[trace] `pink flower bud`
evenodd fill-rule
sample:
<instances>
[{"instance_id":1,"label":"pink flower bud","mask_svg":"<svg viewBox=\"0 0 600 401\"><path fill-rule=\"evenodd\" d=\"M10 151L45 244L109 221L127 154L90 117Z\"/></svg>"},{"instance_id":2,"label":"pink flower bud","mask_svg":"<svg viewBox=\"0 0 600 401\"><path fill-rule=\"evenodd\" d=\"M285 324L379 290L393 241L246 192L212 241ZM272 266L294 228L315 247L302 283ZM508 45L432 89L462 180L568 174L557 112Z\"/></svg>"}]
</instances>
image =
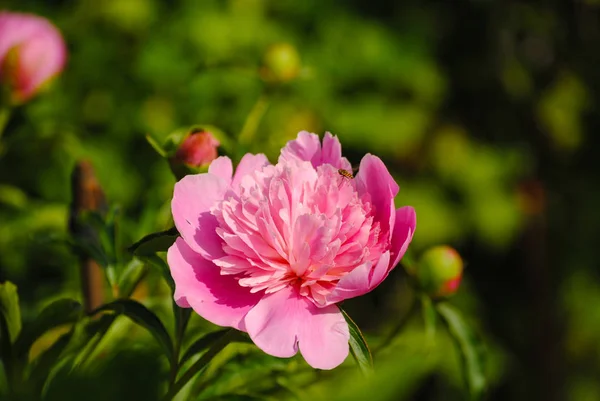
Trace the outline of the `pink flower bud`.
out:
<instances>
[{"instance_id":1,"label":"pink flower bud","mask_svg":"<svg viewBox=\"0 0 600 401\"><path fill-rule=\"evenodd\" d=\"M43 85L58 74L64 68L67 53L65 44L59 31L47 20L41 17L29 14L6 12L0 12L0 80L9 85L12 103L21 103L29 99L37 93Z\"/></svg>"},{"instance_id":2,"label":"pink flower bud","mask_svg":"<svg viewBox=\"0 0 600 401\"><path fill-rule=\"evenodd\" d=\"M209 131L198 131L197 132L193 132L183 140L176 152L175 157L176 160L192 167L198 167L210 164L218 156L217 152L217 148L220 144Z\"/></svg>"},{"instance_id":3,"label":"pink flower bud","mask_svg":"<svg viewBox=\"0 0 600 401\"><path fill-rule=\"evenodd\" d=\"M421 289L432 297L437 298L447 297L452 295L457 292L462 278L463 266L463 262L460 256L456 250L448 246L436 246L428 250L424 253L415 269L411 272L415 277L418 284Z\"/></svg>"}]
</instances>

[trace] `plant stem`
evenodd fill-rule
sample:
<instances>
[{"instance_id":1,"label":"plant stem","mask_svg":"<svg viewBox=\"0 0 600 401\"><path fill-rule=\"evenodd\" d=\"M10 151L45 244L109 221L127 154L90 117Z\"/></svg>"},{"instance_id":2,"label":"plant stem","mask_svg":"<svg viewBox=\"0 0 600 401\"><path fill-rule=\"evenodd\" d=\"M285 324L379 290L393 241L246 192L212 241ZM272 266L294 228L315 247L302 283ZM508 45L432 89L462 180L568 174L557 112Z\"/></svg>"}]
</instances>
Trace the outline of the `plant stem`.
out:
<instances>
[{"instance_id":1,"label":"plant stem","mask_svg":"<svg viewBox=\"0 0 600 401\"><path fill-rule=\"evenodd\" d=\"M11 113L11 109L8 107L2 107L4 108L0 108L0 138L1 138L5 128L10 118Z\"/></svg>"},{"instance_id":2,"label":"plant stem","mask_svg":"<svg viewBox=\"0 0 600 401\"><path fill-rule=\"evenodd\" d=\"M95 211L105 209L105 199L103 191L95 175L94 170L90 162L86 161L79 161L76 165L72 174L72 201L69 224L71 233L74 237L94 237L95 235L92 228L84 226L78 222L79 216L86 211ZM81 281L85 312L89 313L102 305L104 297L103 278L104 273L96 261L88 256L82 256L80 270L81 274Z\"/></svg>"},{"instance_id":3,"label":"plant stem","mask_svg":"<svg viewBox=\"0 0 600 401\"><path fill-rule=\"evenodd\" d=\"M386 348L391 344L394 339L402 330L406 325L414 313L417 309L419 304L414 297L413 297L407 313L402 317L398 323L392 330L378 346L374 348L374 353L377 353Z\"/></svg>"},{"instance_id":4,"label":"plant stem","mask_svg":"<svg viewBox=\"0 0 600 401\"><path fill-rule=\"evenodd\" d=\"M266 96L262 94L257 100L247 117L238 138L240 144L247 145L252 142L259 126L260 122L266 111L268 107L269 103Z\"/></svg>"},{"instance_id":5,"label":"plant stem","mask_svg":"<svg viewBox=\"0 0 600 401\"><path fill-rule=\"evenodd\" d=\"M180 379L173 384L169 389L163 400L166 401L171 401L191 379L193 379L195 375L206 367L210 361L234 339L237 334L236 329L231 329L226 333L213 344L200 359L199 359L182 375Z\"/></svg>"},{"instance_id":6,"label":"plant stem","mask_svg":"<svg viewBox=\"0 0 600 401\"><path fill-rule=\"evenodd\" d=\"M173 309L176 325L175 330L174 353L174 357L171 365L169 381L169 388L173 387L177 378L178 371L180 367L179 363L181 348L185 332L191 315L191 309L186 309L180 308L173 300Z\"/></svg>"}]
</instances>

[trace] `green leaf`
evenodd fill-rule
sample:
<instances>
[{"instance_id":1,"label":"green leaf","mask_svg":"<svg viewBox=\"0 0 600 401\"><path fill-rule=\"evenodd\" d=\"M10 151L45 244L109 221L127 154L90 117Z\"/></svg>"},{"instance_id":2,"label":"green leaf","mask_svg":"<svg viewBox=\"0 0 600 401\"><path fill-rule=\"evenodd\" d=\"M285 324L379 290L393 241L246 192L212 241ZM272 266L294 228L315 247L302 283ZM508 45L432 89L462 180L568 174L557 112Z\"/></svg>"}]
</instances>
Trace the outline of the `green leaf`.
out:
<instances>
[{"instance_id":1,"label":"green leaf","mask_svg":"<svg viewBox=\"0 0 600 401\"><path fill-rule=\"evenodd\" d=\"M134 258L129 262L120 276L118 284L120 297L126 298L130 296L135 290L137 286L143 278L147 271L147 267L141 260Z\"/></svg>"},{"instance_id":2,"label":"green leaf","mask_svg":"<svg viewBox=\"0 0 600 401\"><path fill-rule=\"evenodd\" d=\"M112 311L118 314L123 314L139 325L147 329L152 334L163 349L170 362L173 362L174 353L172 341L165 327L158 317L151 311L139 302L129 299L119 299L102 306L91 313L94 314L104 311Z\"/></svg>"},{"instance_id":3,"label":"green leaf","mask_svg":"<svg viewBox=\"0 0 600 401\"><path fill-rule=\"evenodd\" d=\"M15 344L15 348L18 356L22 356L27 354L34 341L47 331L53 328L66 324L77 322L81 318L82 307L80 303L71 299L60 299L47 306L31 324L26 326Z\"/></svg>"},{"instance_id":4,"label":"green leaf","mask_svg":"<svg viewBox=\"0 0 600 401\"><path fill-rule=\"evenodd\" d=\"M21 330L21 320L19 302L17 287L12 283L8 281L0 285L0 359L3 363L9 388L13 386L20 380L14 350L12 344L18 336Z\"/></svg>"},{"instance_id":5,"label":"green leaf","mask_svg":"<svg viewBox=\"0 0 600 401\"><path fill-rule=\"evenodd\" d=\"M221 335L213 341L207 351L175 382L170 388L164 398L164 400L172 400L179 392L193 377L207 366L219 352L225 348L229 343L233 342L237 338L239 338L239 333L234 329L228 329L223 331Z\"/></svg>"},{"instance_id":6,"label":"green leaf","mask_svg":"<svg viewBox=\"0 0 600 401\"><path fill-rule=\"evenodd\" d=\"M9 343L9 344L14 342L21 330L21 319L18 294L17 291L17 287L11 282L8 281L3 284L0 284L0 322L7 332L2 332L3 342L5 336Z\"/></svg>"},{"instance_id":7,"label":"green leaf","mask_svg":"<svg viewBox=\"0 0 600 401\"><path fill-rule=\"evenodd\" d=\"M146 135L145 137L147 141L158 154L162 157L167 157L167 153L166 152L163 148L158 142L158 141L151 136L150 135Z\"/></svg>"},{"instance_id":8,"label":"green leaf","mask_svg":"<svg viewBox=\"0 0 600 401\"><path fill-rule=\"evenodd\" d=\"M340 308L341 311L348 324L350 335L349 343L351 352L359 367L364 374L371 374L373 370L373 360L371 352L364 337L356 324L344 310Z\"/></svg>"},{"instance_id":9,"label":"green leaf","mask_svg":"<svg viewBox=\"0 0 600 401\"><path fill-rule=\"evenodd\" d=\"M165 280L171 289L171 292L174 293L175 288L175 284L171 275L170 270L168 265L162 258L155 254L147 256L140 256L139 259L143 261L158 270L161 275Z\"/></svg>"},{"instance_id":10,"label":"green leaf","mask_svg":"<svg viewBox=\"0 0 600 401\"><path fill-rule=\"evenodd\" d=\"M223 329L217 331L206 334L201 337L193 343L188 348L180 360L180 366L182 366L188 361L195 355L204 351L209 347L221 337L230 331L230 329Z\"/></svg>"},{"instance_id":11,"label":"green leaf","mask_svg":"<svg viewBox=\"0 0 600 401\"><path fill-rule=\"evenodd\" d=\"M483 357L483 346L480 339L465 321L459 311L447 303L439 303L435 307L442 318L459 349L461 356L463 367L464 376L470 393L471 399L476 400L481 399L486 387L486 379L484 374Z\"/></svg>"},{"instance_id":12,"label":"green leaf","mask_svg":"<svg viewBox=\"0 0 600 401\"><path fill-rule=\"evenodd\" d=\"M72 330L61 336L45 351L36 359L30 371L29 378L30 381L35 388L37 393L40 393L47 379L50 375L50 372L57 362L73 336L74 330Z\"/></svg>"},{"instance_id":13,"label":"green leaf","mask_svg":"<svg viewBox=\"0 0 600 401\"><path fill-rule=\"evenodd\" d=\"M148 256L156 253L157 252L166 252L170 246L174 243L179 234L176 228L174 227L167 230L147 235L137 242L128 248L129 251L138 256Z\"/></svg>"}]
</instances>

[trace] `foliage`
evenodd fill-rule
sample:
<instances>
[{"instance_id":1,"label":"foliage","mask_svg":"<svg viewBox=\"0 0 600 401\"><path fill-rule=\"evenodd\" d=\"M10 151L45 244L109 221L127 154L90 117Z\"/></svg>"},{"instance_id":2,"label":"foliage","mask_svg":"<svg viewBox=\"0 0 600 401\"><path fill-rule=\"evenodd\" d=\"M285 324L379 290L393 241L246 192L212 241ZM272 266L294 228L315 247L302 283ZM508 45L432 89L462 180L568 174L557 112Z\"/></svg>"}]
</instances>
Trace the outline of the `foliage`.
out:
<instances>
[{"instance_id":1,"label":"foliage","mask_svg":"<svg viewBox=\"0 0 600 401\"><path fill-rule=\"evenodd\" d=\"M600 370L598 264L595 252L600 226L597 149L595 102L600 81L597 63L600 34L594 27L595 2L536 4L491 2L365 2L274 1L110 0L99 2L8 0L8 9L38 13L52 20L64 35L70 52L66 69L47 91L21 107L0 112L0 125L6 125L0 140L0 348L2 355L0 398L11 391L25 399L159 399L176 385L182 387L177 399L287 399L462 400L469 391L478 394L485 378L485 399L598 399ZM172 305L173 284L162 253L174 238L169 205L174 179L165 157L179 129L195 125L211 131L221 143L220 152L238 160L246 152L264 152L274 162L280 147L300 130L338 134L353 165L368 151L382 157L402 186L397 205L415 205L419 221L413 244L416 254L435 244L451 243L465 259L463 286L450 305L441 306L415 292L400 267L373 293L343 306L372 348L375 375L362 376L351 360L334 372L314 372L301 359L281 360L264 355L241 337L217 343L226 333ZM72 205L70 175L77 160L91 159L109 205L120 206L79 216L90 237L71 236L68 225ZM82 307L79 272L82 256L103 266L105 310L93 316ZM485 348L485 363L472 356ZM365 349L359 340L352 349Z\"/></svg>"}]
</instances>

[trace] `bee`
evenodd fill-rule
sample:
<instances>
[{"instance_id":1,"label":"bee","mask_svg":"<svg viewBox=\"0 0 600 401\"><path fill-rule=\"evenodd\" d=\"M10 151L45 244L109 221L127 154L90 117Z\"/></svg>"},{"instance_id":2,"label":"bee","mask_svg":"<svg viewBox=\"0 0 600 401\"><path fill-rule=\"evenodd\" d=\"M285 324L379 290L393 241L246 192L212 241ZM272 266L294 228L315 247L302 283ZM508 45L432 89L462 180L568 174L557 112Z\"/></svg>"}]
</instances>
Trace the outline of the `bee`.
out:
<instances>
[{"instance_id":1,"label":"bee","mask_svg":"<svg viewBox=\"0 0 600 401\"><path fill-rule=\"evenodd\" d=\"M354 178L353 174L350 172L346 170L342 169L338 169L338 173L342 176L346 178L350 179Z\"/></svg>"}]
</instances>

